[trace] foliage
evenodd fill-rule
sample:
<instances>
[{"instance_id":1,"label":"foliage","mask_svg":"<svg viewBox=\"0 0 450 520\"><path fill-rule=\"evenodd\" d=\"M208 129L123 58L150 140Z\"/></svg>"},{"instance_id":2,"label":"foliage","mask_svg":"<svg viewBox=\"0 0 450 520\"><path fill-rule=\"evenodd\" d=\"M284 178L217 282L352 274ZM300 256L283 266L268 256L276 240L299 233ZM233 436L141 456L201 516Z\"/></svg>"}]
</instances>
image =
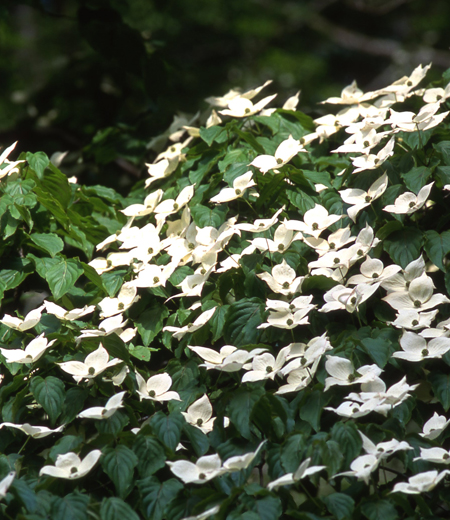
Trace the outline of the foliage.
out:
<instances>
[{"instance_id":1,"label":"foliage","mask_svg":"<svg viewBox=\"0 0 450 520\"><path fill-rule=\"evenodd\" d=\"M149 178L136 184L126 198L103 186L84 187L65 175L42 152L22 154L12 162L13 145L0 156L1 294L4 314L1 323L1 365L0 508L3 518L31 520L79 518L177 520L184 518L251 519L402 519L446 517L450 503L446 493L447 413L450 406L449 255L450 126L446 123L449 73L434 88L418 89L429 67L418 67L412 74L379 91L363 94L354 83L326 102L346 108L315 120L297 110L298 97L288 99L280 109L268 108L274 98L260 93L270 85L243 93L236 91L210 101L212 108L197 127L178 127L166 149L149 166Z\"/></svg>"}]
</instances>

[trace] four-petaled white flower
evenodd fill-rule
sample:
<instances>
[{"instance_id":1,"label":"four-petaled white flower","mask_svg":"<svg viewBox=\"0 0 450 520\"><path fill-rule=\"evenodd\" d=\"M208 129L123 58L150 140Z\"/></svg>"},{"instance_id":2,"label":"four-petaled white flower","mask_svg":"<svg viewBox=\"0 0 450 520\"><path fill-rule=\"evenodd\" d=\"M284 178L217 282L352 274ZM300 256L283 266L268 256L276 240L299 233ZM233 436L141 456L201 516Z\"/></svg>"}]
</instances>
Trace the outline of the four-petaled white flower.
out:
<instances>
[{"instance_id":1,"label":"four-petaled white flower","mask_svg":"<svg viewBox=\"0 0 450 520\"><path fill-rule=\"evenodd\" d=\"M252 178L253 173L250 171L234 179L232 188L223 188L217 195L210 199L211 202L218 203L222 203L231 201L236 199L242 197L247 189L256 185Z\"/></svg>"},{"instance_id":2,"label":"four-petaled white flower","mask_svg":"<svg viewBox=\"0 0 450 520\"><path fill-rule=\"evenodd\" d=\"M136 371L136 378L138 385L138 393L140 400L147 399L160 402L172 400L181 400L179 394L174 391L169 391L172 384L172 380L169 374L165 373L155 375L149 378L146 382L142 376Z\"/></svg>"},{"instance_id":3,"label":"four-petaled white flower","mask_svg":"<svg viewBox=\"0 0 450 520\"><path fill-rule=\"evenodd\" d=\"M87 305L82 308L73 309L69 311L51 302L44 300L45 307L47 313L55 315L58 318L62 320L71 321L79 319L81 317L91 313L95 310L95 305Z\"/></svg>"},{"instance_id":4,"label":"four-petaled white flower","mask_svg":"<svg viewBox=\"0 0 450 520\"><path fill-rule=\"evenodd\" d=\"M73 479L77 479L86 475L95 465L103 453L99 450L93 450L82 460L73 452L58 455L54 466L44 466L39 473L40 476L45 475L51 476L56 478Z\"/></svg>"},{"instance_id":5,"label":"four-petaled white flower","mask_svg":"<svg viewBox=\"0 0 450 520\"><path fill-rule=\"evenodd\" d=\"M435 412L432 417L424 424L422 433L418 434L421 436L428 439L433 440L437 438L447 427L450 424L450 420L447 420L445 416L439 416L437 412Z\"/></svg>"},{"instance_id":6,"label":"four-petaled white flower","mask_svg":"<svg viewBox=\"0 0 450 520\"><path fill-rule=\"evenodd\" d=\"M305 278L304 276L296 277L296 273L294 269L290 267L284 259L283 259L282 263L273 267L272 274L265 272L258 274L257 276L268 284L270 288L273 292L285 295L293 295L298 292L300 292L301 286Z\"/></svg>"},{"instance_id":7,"label":"four-petaled white flower","mask_svg":"<svg viewBox=\"0 0 450 520\"><path fill-rule=\"evenodd\" d=\"M281 486L290 485L308 476L316 473L327 467L325 466L310 466L311 458L308 458L303 461L295 472L286 474L279 478L274 481L270 482L267 487L270 491L277 488Z\"/></svg>"},{"instance_id":8,"label":"four-petaled white flower","mask_svg":"<svg viewBox=\"0 0 450 520\"><path fill-rule=\"evenodd\" d=\"M392 492L401 492L407 494L418 494L430 491L435 488L438 483L447 475L450 474L450 470L443 470L440 474L437 470L433 470L413 475L415 476L410 477L407 483L396 483Z\"/></svg>"},{"instance_id":9,"label":"four-petaled white flower","mask_svg":"<svg viewBox=\"0 0 450 520\"><path fill-rule=\"evenodd\" d=\"M363 171L380 167L388 158L394 154L394 148L395 140L393 136L387 143L376 155L372 154L364 155L351 159L353 164L357 168L353 172L353 174Z\"/></svg>"},{"instance_id":10,"label":"four-petaled white flower","mask_svg":"<svg viewBox=\"0 0 450 520\"><path fill-rule=\"evenodd\" d=\"M34 309L27 314L23 320L22 319L5 314L3 318L0 322L9 327L23 332L32 328L39 323L41 318L42 310L46 307L43 305L35 309Z\"/></svg>"},{"instance_id":11,"label":"four-petaled white flower","mask_svg":"<svg viewBox=\"0 0 450 520\"><path fill-rule=\"evenodd\" d=\"M330 376L326 378L324 391L327 391L330 387L335 385L344 386L373 381L377 377L381 374L382 370L376 364L363 366L356 370L350 360L345 358L335 356L327 355L327 360L324 367Z\"/></svg>"},{"instance_id":12,"label":"four-petaled white flower","mask_svg":"<svg viewBox=\"0 0 450 520\"><path fill-rule=\"evenodd\" d=\"M166 462L169 466L172 472L186 484L190 483L201 484L210 480L227 472L227 470L223 468L221 460L218 454L214 454L200 457L195 464L189 461L183 460L178 460L173 462L169 461Z\"/></svg>"},{"instance_id":13,"label":"four-petaled white flower","mask_svg":"<svg viewBox=\"0 0 450 520\"><path fill-rule=\"evenodd\" d=\"M387 174L385 173L371 185L366 193L364 190L352 188L343 190L339 192L343 201L351 206L347 211L349 217L355 222L357 214L364 208L369 205L383 194L386 190L388 182Z\"/></svg>"},{"instance_id":14,"label":"four-petaled white flower","mask_svg":"<svg viewBox=\"0 0 450 520\"><path fill-rule=\"evenodd\" d=\"M404 193L395 199L394 205L388 205L382 209L388 213L400 214L405 214L409 215L420 209L425 203L429 195L434 182L433 182L420 189L419 193L416 196L413 192L408 192Z\"/></svg>"},{"instance_id":15,"label":"four-petaled white flower","mask_svg":"<svg viewBox=\"0 0 450 520\"><path fill-rule=\"evenodd\" d=\"M384 267L384 266L381 260L374 258L367 257L365 261L361 264L360 269L361 274L350 277L347 283L350 285L361 284L371 284L383 281L393 276L401 270L401 267L395 264Z\"/></svg>"},{"instance_id":16,"label":"four-petaled white flower","mask_svg":"<svg viewBox=\"0 0 450 520\"><path fill-rule=\"evenodd\" d=\"M367 484L369 484L370 474L375 470L376 470L380 462L379 458L372 454L366 454L358 457L351 463L350 467L350 471L343 472L338 474L334 475L333 479L338 476L351 476L355 477L359 480L363 480Z\"/></svg>"},{"instance_id":17,"label":"four-petaled white flower","mask_svg":"<svg viewBox=\"0 0 450 520\"><path fill-rule=\"evenodd\" d=\"M263 174L272 169L281 167L288 163L292 158L300 152L307 152L305 150L298 140L294 139L291 135L278 146L275 152L274 156L268 155L261 155L256 157L250 164L260 170Z\"/></svg>"},{"instance_id":18,"label":"four-petaled white flower","mask_svg":"<svg viewBox=\"0 0 450 520\"><path fill-rule=\"evenodd\" d=\"M173 337L179 340L186 334L194 332L202 327L210 320L216 309L215 306L199 315L194 321L194 322L182 327L167 326L163 328L163 332L164 331L174 332Z\"/></svg>"},{"instance_id":19,"label":"four-petaled white flower","mask_svg":"<svg viewBox=\"0 0 450 520\"><path fill-rule=\"evenodd\" d=\"M213 409L211 404L207 395L206 394L190 405L186 412L181 412L185 418L187 422L199 429L205 434L211 432L216 418L212 417Z\"/></svg>"},{"instance_id":20,"label":"four-petaled white flower","mask_svg":"<svg viewBox=\"0 0 450 520\"><path fill-rule=\"evenodd\" d=\"M223 110L219 111L220 114L239 118L246 117L253 115L259 112L276 97L276 94L264 98L254 105L251 100L247 98L241 96L233 98L228 104L228 108Z\"/></svg>"},{"instance_id":21,"label":"four-petaled white flower","mask_svg":"<svg viewBox=\"0 0 450 520\"><path fill-rule=\"evenodd\" d=\"M105 348L100 344L97 350L94 351L87 355L84 362L76 361L71 361L60 363L58 363L62 370L72 375L77 383L83 379L92 379L110 367L122 362L122 360L115 358L109 361L109 354Z\"/></svg>"},{"instance_id":22,"label":"four-petaled white flower","mask_svg":"<svg viewBox=\"0 0 450 520\"><path fill-rule=\"evenodd\" d=\"M227 459L223 464L224 469L230 472L240 471L249 467L259 453L266 441L262 441L254 452L250 452L242 455L233 456Z\"/></svg>"},{"instance_id":23,"label":"four-petaled white flower","mask_svg":"<svg viewBox=\"0 0 450 520\"><path fill-rule=\"evenodd\" d=\"M420 456L413 459L413 461L421 460L441 464L450 464L450 452L444 449L439 447L427 448L420 447Z\"/></svg>"},{"instance_id":24,"label":"four-petaled white flower","mask_svg":"<svg viewBox=\"0 0 450 520\"><path fill-rule=\"evenodd\" d=\"M303 217L303 222L299 221L285 221L285 226L289 229L313 236L313 237L318 238L322 232L343 217L342 215L329 214L326 208L316 203L315 207L306 211Z\"/></svg>"},{"instance_id":25,"label":"four-petaled white flower","mask_svg":"<svg viewBox=\"0 0 450 520\"><path fill-rule=\"evenodd\" d=\"M5 423L0 424L0 429L5 426L21 430L23 432L33 438L43 438L53 433L60 433L64 429L65 425L59 427L53 430L43 426L37 426L31 425L27 423L21 424L16 424L8 422L3 422Z\"/></svg>"},{"instance_id":26,"label":"four-petaled white flower","mask_svg":"<svg viewBox=\"0 0 450 520\"><path fill-rule=\"evenodd\" d=\"M440 358L450 350L450 338L443 337L439 337L432 339L427 343L426 339L419 335L409 331L404 333L400 341L400 345L404 351L393 352L392 357L402 359L413 362L418 362L427 359Z\"/></svg>"},{"instance_id":27,"label":"four-petaled white flower","mask_svg":"<svg viewBox=\"0 0 450 520\"><path fill-rule=\"evenodd\" d=\"M127 391L122 391L112 396L107 402L104 407L92 407L85 410L79 413L77 417L82 418L102 420L111 417L118 409L123 407L122 400Z\"/></svg>"},{"instance_id":28,"label":"four-petaled white flower","mask_svg":"<svg viewBox=\"0 0 450 520\"><path fill-rule=\"evenodd\" d=\"M16 475L16 471L10 471L0 482L0 500L2 500L6 495L10 486L12 483Z\"/></svg>"},{"instance_id":29,"label":"four-petaled white flower","mask_svg":"<svg viewBox=\"0 0 450 520\"><path fill-rule=\"evenodd\" d=\"M24 364L29 363L33 363L39 359L44 353L48 349L55 343L56 339L49 342L47 338L44 337L44 332L30 342L24 350L18 349L8 349L0 348L2 354L8 363L19 363Z\"/></svg>"},{"instance_id":30,"label":"four-petaled white flower","mask_svg":"<svg viewBox=\"0 0 450 520\"><path fill-rule=\"evenodd\" d=\"M243 375L242 382L252 382L267 379L274 379L276 374L280 371L285 361L286 352L282 350L278 354L276 360L271 353L266 352L254 357L250 367L251 369Z\"/></svg>"}]
</instances>

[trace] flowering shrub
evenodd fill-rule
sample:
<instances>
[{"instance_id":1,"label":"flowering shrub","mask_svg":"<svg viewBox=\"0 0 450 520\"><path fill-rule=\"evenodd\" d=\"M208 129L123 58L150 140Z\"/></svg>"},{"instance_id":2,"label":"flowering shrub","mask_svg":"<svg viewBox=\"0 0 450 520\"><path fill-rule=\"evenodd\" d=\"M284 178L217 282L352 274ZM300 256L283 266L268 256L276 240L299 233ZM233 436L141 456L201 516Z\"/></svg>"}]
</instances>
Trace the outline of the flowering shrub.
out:
<instances>
[{"instance_id":1,"label":"flowering shrub","mask_svg":"<svg viewBox=\"0 0 450 520\"><path fill-rule=\"evenodd\" d=\"M212 109L198 118L197 126L175 127L150 143L161 148L143 181L125 198L105 186L81 186L67 177L41 152L8 160L14 144L0 156L1 287L3 310L0 332L1 341L0 508L2 518L31 520L204 519L353 519L384 520L449 517L450 503L447 491L450 390L450 272L446 256L450 251L450 127L446 121L449 72L440 85L421 89L428 65L376 92L363 93L354 83L323 103L338 109L315 120L297 110L298 95L287 100L281 109L270 108L274 95L255 100L269 84L248 92L232 91L222 97L207 98Z\"/></svg>"}]
</instances>

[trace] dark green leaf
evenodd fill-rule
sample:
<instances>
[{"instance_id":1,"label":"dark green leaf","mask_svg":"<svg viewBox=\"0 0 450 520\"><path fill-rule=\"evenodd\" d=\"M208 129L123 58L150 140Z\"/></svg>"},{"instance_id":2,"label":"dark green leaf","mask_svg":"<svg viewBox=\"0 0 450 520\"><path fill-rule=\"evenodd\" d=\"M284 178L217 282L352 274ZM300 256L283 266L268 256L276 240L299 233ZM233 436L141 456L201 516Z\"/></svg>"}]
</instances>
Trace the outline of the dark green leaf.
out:
<instances>
[{"instance_id":1,"label":"dark green leaf","mask_svg":"<svg viewBox=\"0 0 450 520\"><path fill-rule=\"evenodd\" d=\"M384 241L384 249L390 256L394 262L404 268L411 262L417 259L420 255L423 239L422 233L418 229L410 227L406 227L401 230L395 232L389 235L389 238Z\"/></svg>"},{"instance_id":2,"label":"dark green leaf","mask_svg":"<svg viewBox=\"0 0 450 520\"><path fill-rule=\"evenodd\" d=\"M46 234L38 233L33 233L29 238L40 248L49 253L52 258L58 253L63 250L64 246L63 240L53 233L44 233Z\"/></svg>"},{"instance_id":3,"label":"dark green leaf","mask_svg":"<svg viewBox=\"0 0 450 520\"><path fill-rule=\"evenodd\" d=\"M200 429L186 422L183 427L184 432L189 440L195 452L198 457L205 455L209 449L210 445L208 438Z\"/></svg>"},{"instance_id":4,"label":"dark green leaf","mask_svg":"<svg viewBox=\"0 0 450 520\"><path fill-rule=\"evenodd\" d=\"M101 520L139 520L138 514L125 502L121 499L117 497L110 497L104 499L101 505L100 512L100 516Z\"/></svg>"},{"instance_id":5,"label":"dark green leaf","mask_svg":"<svg viewBox=\"0 0 450 520\"><path fill-rule=\"evenodd\" d=\"M37 403L41 405L50 418L52 423L54 423L56 419L60 414L64 405L65 395L65 390L64 383L56 377L50 376L44 379L39 376L31 378L30 389Z\"/></svg>"},{"instance_id":6,"label":"dark green leaf","mask_svg":"<svg viewBox=\"0 0 450 520\"><path fill-rule=\"evenodd\" d=\"M201 127L203 128L200 128L200 137L210 146L221 134L225 132L226 134L226 130L224 127L218 126L212 126L208 128Z\"/></svg>"},{"instance_id":7,"label":"dark green leaf","mask_svg":"<svg viewBox=\"0 0 450 520\"><path fill-rule=\"evenodd\" d=\"M349 496L343 493L334 493L327 496L322 499L325 504L327 508L333 515L337 520L352 520L355 505L355 501Z\"/></svg>"},{"instance_id":8,"label":"dark green leaf","mask_svg":"<svg viewBox=\"0 0 450 520\"><path fill-rule=\"evenodd\" d=\"M138 463L137 467L140 477L147 477L152 475L157 471L165 466L166 457L164 450L158 441L149 435L138 435L133 445L133 450L138 458Z\"/></svg>"},{"instance_id":9,"label":"dark green leaf","mask_svg":"<svg viewBox=\"0 0 450 520\"><path fill-rule=\"evenodd\" d=\"M102 337L102 344L111 356L121 359L127 363L130 363L130 356L125 344L121 338L115 333Z\"/></svg>"},{"instance_id":10,"label":"dark green leaf","mask_svg":"<svg viewBox=\"0 0 450 520\"><path fill-rule=\"evenodd\" d=\"M281 517L282 511L282 504L280 499L276 497L271 496L267 496L259 500L256 500L254 508L258 514L258 517L262 520L275 520Z\"/></svg>"},{"instance_id":11,"label":"dark green leaf","mask_svg":"<svg viewBox=\"0 0 450 520\"><path fill-rule=\"evenodd\" d=\"M11 493L17 496L28 512L31 513L35 512L37 507L37 502L36 497L34 491L30 487L24 480L16 478L13 482L10 488Z\"/></svg>"},{"instance_id":12,"label":"dark green leaf","mask_svg":"<svg viewBox=\"0 0 450 520\"><path fill-rule=\"evenodd\" d=\"M249 344L254 344L258 343L261 332L257 327L264 322L263 317L265 307L263 302L257 298L244 298L234 303L230 306L226 315L224 327L224 338L226 343L238 347Z\"/></svg>"},{"instance_id":13,"label":"dark green leaf","mask_svg":"<svg viewBox=\"0 0 450 520\"><path fill-rule=\"evenodd\" d=\"M320 419L323 409L323 407L329 399L329 396L318 390L315 390L310 393L302 403L300 409L300 417L311 425L315 431L320 431Z\"/></svg>"},{"instance_id":14,"label":"dark green leaf","mask_svg":"<svg viewBox=\"0 0 450 520\"><path fill-rule=\"evenodd\" d=\"M251 438L250 426L251 414L254 406L261 396L264 390L260 388L250 391L242 388L235 391L233 394L228 407L228 412L230 419L235 426L244 438L249 439Z\"/></svg>"},{"instance_id":15,"label":"dark green leaf","mask_svg":"<svg viewBox=\"0 0 450 520\"><path fill-rule=\"evenodd\" d=\"M389 501L385 500L377 500L363 503L361 507L361 511L364 516L369 520L395 520L399 517L397 512L395 508Z\"/></svg>"},{"instance_id":16,"label":"dark green leaf","mask_svg":"<svg viewBox=\"0 0 450 520\"><path fill-rule=\"evenodd\" d=\"M155 301L150 307L139 316L135 322L143 343L146 347L150 345L153 340L163 328L164 321L169 314L169 309L161 303Z\"/></svg>"},{"instance_id":17,"label":"dark green leaf","mask_svg":"<svg viewBox=\"0 0 450 520\"><path fill-rule=\"evenodd\" d=\"M155 414L150 420L150 424L158 439L171 450L174 451L180 441L181 431L185 422L184 417L178 412L174 412L168 415L160 411Z\"/></svg>"},{"instance_id":18,"label":"dark green leaf","mask_svg":"<svg viewBox=\"0 0 450 520\"><path fill-rule=\"evenodd\" d=\"M344 456L344 468L349 467L350 463L359 455L362 447L362 440L354 423L346 422L347 423L339 422L332 427L331 434L332 439L338 443Z\"/></svg>"},{"instance_id":19,"label":"dark green leaf","mask_svg":"<svg viewBox=\"0 0 450 520\"><path fill-rule=\"evenodd\" d=\"M164 515L164 511L168 504L174 499L178 492L183 489L183 485L177 480L172 478L162 483L155 477L148 477L137 482L142 497L142 501L146 515L147 520L162 520Z\"/></svg>"},{"instance_id":20,"label":"dark green leaf","mask_svg":"<svg viewBox=\"0 0 450 520\"><path fill-rule=\"evenodd\" d=\"M431 261L438 267L443 271L445 271L445 267L443 261L445 257L450 251L450 231L445 231L440 234L433 230L428 230L425 234L426 241L424 246L427 253Z\"/></svg>"},{"instance_id":21,"label":"dark green leaf","mask_svg":"<svg viewBox=\"0 0 450 520\"><path fill-rule=\"evenodd\" d=\"M220 205L212 209L199 204L192 207L191 210L192 216L194 221L198 227L202 228L207 226L211 226L215 228L218 228L224 223L227 211L227 207L224 205Z\"/></svg>"},{"instance_id":22,"label":"dark green leaf","mask_svg":"<svg viewBox=\"0 0 450 520\"><path fill-rule=\"evenodd\" d=\"M438 151L441 155L443 160L446 165L450 165L450 141L442 141L436 144L433 144L433 148Z\"/></svg>"},{"instance_id":23,"label":"dark green leaf","mask_svg":"<svg viewBox=\"0 0 450 520\"><path fill-rule=\"evenodd\" d=\"M377 238L382 241L386 239L390 234L396 231L398 231L403 228L402 223L396 220L394 220L389 222L383 226L378 230L376 234Z\"/></svg>"},{"instance_id":24,"label":"dark green leaf","mask_svg":"<svg viewBox=\"0 0 450 520\"><path fill-rule=\"evenodd\" d=\"M407 173L402 175L405 182L406 187L411 191L417 194L420 190L427 182L428 179L432 173L432 170L424 166L414 168Z\"/></svg>"},{"instance_id":25,"label":"dark green leaf","mask_svg":"<svg viewBox=\"0 0 450 520\"><path fill-rule=\"evenodd\" d=\"M87 516L87 509L89 501L89 496L76 493L70 493L62 498L58 498L53 504L52 509L52 520L86 520Z\"/></svg>"},{"instance_id":26,"label":"dark green leaf","mask_svg":"<svg viewBox=\"0 0 450 520\"><path fill-rule=\"evenodd\" d=\"M120 498L125 498L131 490L132 486L134 469L138 463L138 458L134 452L124 445L120 444L114 448L108 448L103 451L102 466L106 474L108 475L115 485L116 491Z\"/></svg>"},{"instance_id":27,"label":"dark green leaf","mask_svg":"<svg viewBox=\"0 0 450 520\"><path fill-rule=\"evenodd\" d=\"M431 372L427 377L428 381L431 383L432 389L436 397L443 406L446 413L450 407L450 375L445 374L438 372Z\"/></svg>"}]
</instances>

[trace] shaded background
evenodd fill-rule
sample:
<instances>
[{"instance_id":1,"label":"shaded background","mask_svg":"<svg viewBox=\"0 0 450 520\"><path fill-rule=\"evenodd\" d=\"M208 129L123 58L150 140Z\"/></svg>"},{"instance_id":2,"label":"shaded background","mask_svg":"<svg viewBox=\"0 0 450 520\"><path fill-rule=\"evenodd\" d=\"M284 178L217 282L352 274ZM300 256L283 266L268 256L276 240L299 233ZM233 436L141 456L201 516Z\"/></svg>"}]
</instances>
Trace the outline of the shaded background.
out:
<instances>
[{"instance_id":1,"label":"shaded background","mask_svg":"<svg viewBox=\"0 0 450 520\"><path fill-rule=\"evenodd\" d=\"M279 92L278 105L301 88L300 110L319 117L325 109L316 103L339 92L355 78L365 91L381 87L410 72L420 63L434 62L428 80L438 79L450 65L450 2L443 0L116 0L3 0L0 11L0 145L5 146L19 139L18 151L44 151L49 155L57 151L69 151L61 169L69 175L76 174L82 183L107 185L126 193L131 185L146 175L144 161L151 161L155 154L146 147L150 138L166 130L176 112L194 113L207 106L203 100L207 96L223 94L232 87L251 88L273 78L275 83L266 89L267 94Z\"/></svg>"}]
</instances>

